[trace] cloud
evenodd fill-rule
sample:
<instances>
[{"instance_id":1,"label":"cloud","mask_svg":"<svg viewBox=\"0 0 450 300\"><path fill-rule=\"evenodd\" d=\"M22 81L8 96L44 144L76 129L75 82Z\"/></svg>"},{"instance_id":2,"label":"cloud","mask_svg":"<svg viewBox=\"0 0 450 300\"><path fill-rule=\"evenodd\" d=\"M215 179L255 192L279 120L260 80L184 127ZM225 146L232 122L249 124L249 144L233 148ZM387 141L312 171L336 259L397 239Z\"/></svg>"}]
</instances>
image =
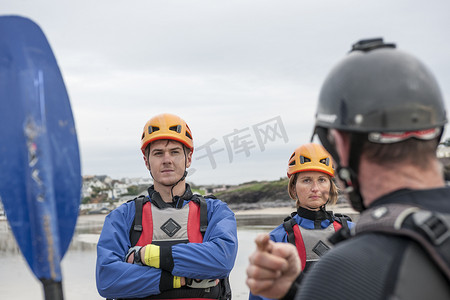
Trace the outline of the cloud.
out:
<instances>
[{"instance_id":1,"label":"cloud","mask_svg":"<svg viewBox=\"0 0 450 300\"><path fill-rule=\"evenodd\" d=\"M213 1L199 0L177 1L157 1L139 0L130 2L101 0L95 1L80 0L62 3L46 0L36 2L21 0L6 0L2 2L2 11L30 17L39 24L46 34L56 55L68 89L76 122L82 155L84 174L107 174L116 178L148 175L143 165L139 150L139 140L142 127L151 116L163 112L172 112L185 118L193 132L196 146L201 146L213 139L219 140L224 148L223 138L235 130L243 129L275 117L281 117L290 141L279 140L269 145L265 151L254 151L249 156L237 157L231 164L225 152L218 155L217 167L212 169L208 160L198 160L192 165L199 170L190 178L197 183L235 183L257 179L275 179L285 175L285 164L290 154L298 145L309 141L313 126L315 108L321 84L330 69L346 54L352 43L362 38L383 36L386 41L398 43L398 47L420 57L436 75L447 103L450 103L450 44L448 34L450 3L444 0L430 2L400 0L395 2L386 0L360 2L355 0L318 2L253 0Z\"/></svg>"}]
</instances>

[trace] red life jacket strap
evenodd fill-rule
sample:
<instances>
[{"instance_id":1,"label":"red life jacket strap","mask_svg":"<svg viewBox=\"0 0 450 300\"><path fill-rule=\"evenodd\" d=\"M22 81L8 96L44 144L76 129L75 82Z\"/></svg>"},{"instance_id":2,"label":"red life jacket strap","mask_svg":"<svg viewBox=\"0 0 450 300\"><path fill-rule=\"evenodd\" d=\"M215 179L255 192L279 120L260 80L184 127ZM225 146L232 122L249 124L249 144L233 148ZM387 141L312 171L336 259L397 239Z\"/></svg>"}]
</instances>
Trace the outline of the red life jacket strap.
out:
<instances>
[{"instance_id":1,"label":"red life jacket strap","mask_svg":"<svg viewBox=\"0 0 450 300\"><path fill-rule=\"evenodd\" d=\"M137 245L142 246L144 246L151 243L153 239L153 227L151 202L147 202L143 204L142 213L142 221L143 229L140 237L137 243Z\"/></svg>"},{"instance_id":2,"label":"red life jacket strap","mask_svg":"<svg viewBox=\"0 0 450 300\"><path fill-rule=\"evenodd\" d=\"M200 209L200 205L198 205L192 201L188 202L189 208L188 225L187 232L189 241L193 243L202 243L203 239L203 237L200 231L200 215L199 211Z\"/></svg>"},{"instance_id":3,"label":"red life jacket strap","mask_svg":"<svg viewBox=\"0 0 450 300\"><path fill-rule=\"evenodd\" d=\"M303 239L300 230L299 226L294 226L296 227L293 227L294 234L296 238L295 243L295 245L299 254L299 256L301 260L301 264L302 270L304 270L306 265L306 250L305 248Z\"/></svg>"},{"instance_id":4,"label":"red life jacket strap","mask_svg":"<svg viewBox=\"0 0 450 300\"><path fill-rule=\"evenodd\" d=\"M304 244L303 238L298 225L294 219L290 218L283 223L283 227L284 227L286 231L288 236L287 235L288 242L296 246L301 262L301 268L302 272L305 268L306 264L306 250Z\"/></svg>"},{"instance_id":5,"label":"red life jacket strap","mask_svg":"<svg viewBox=\"0 0 450 300\"><path fill-rule=\"evenodd\" d=\"M333 224L335 231L335 232L339 231L342 227L342 226L338 221L334 221Z\"/></svg>"}]
</instances>

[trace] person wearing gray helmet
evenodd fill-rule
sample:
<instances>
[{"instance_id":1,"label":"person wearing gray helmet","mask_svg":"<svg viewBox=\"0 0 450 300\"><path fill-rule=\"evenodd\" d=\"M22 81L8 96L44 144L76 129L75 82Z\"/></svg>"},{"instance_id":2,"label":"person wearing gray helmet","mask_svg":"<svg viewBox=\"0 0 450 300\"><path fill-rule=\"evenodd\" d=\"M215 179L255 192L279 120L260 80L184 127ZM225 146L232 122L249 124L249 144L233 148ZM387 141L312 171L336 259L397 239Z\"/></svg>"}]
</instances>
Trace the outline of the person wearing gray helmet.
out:
<instances>
[{"instance_id":1,"label":"person wearing gray helmet","mask_svg":"<svg viewBox=\"0 0 450 300\"><path fill-rule=\"evenodd\" d=\"M341 232L332 238L338 244L322 258L307 275L298 287L294 281L299 272L298 260L292 247L270 242L266 236L258 236L256 240L258 248L250 258L250 264L247 270L247 283L252 293L287 299L331 299L335 297L346 299L450 299L450 188L446 186L436 152L447 120L445 107L438 84L431 72L415 57L397 49L395 45L384 43L382 39L369 39L354 44L349 54L330 72L323 85L319 96L314 133L334 159L337 165L336 173L354 209L362 213L353 232Z\"/></svg>"}]
</instances>

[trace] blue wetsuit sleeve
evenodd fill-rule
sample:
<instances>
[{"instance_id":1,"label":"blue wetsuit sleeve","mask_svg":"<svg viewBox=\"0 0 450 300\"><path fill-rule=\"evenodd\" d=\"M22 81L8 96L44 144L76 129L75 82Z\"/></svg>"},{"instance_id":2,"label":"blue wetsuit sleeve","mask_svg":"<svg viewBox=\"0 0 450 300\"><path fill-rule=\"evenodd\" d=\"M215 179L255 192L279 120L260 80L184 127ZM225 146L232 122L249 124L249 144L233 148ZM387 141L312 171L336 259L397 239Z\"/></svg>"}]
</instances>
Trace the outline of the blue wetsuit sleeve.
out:
<instances>
[{"instance_id":1,"label":"blue wetsuit sleeve","mask_svg":"<svg viewBox=\"0 0 450 300\"><path fill-rule=\"evenodd\" d=\"M97 288L100 295L106 298L129 298L142 297L160 293L159 286L161 274L161 270L145 266L141 266L124 262L124 259L130 247L129 232L134 218L135 210L134 202L130 202L122 205L106 216L104 224L97 246L96 279Z\"/></svg>"},{"instance_id":2,"label":"blue wetsuit sleeve","mask_svg":"<svg viewBox=\"0 0 450 300\"><path fill-rule=\"evenodd\" d=\"M275 242L284 242L284 243L288 242L287 239L287 233L283 225L284 224L282 224L278 226L270 232L270 239Z\"/></svg>"},{"instance_id":3,"label":"blue wetsuit sleeve","mask_svg":"<svg viewBox=\"0 0 450 300\"><path fill-rule=\"evenodd\" d=\"M203 239L203 243L197 243L179 244L172 246L172 253L174 265L172 272L173 275L197 279L219 279L227 277L233 268L237 254L238 247L237 228L236 221L234 213L230 210L227 204L217 199L211 199L207 198L208 212L208 226Z\"/></svg>"}]
</instances>

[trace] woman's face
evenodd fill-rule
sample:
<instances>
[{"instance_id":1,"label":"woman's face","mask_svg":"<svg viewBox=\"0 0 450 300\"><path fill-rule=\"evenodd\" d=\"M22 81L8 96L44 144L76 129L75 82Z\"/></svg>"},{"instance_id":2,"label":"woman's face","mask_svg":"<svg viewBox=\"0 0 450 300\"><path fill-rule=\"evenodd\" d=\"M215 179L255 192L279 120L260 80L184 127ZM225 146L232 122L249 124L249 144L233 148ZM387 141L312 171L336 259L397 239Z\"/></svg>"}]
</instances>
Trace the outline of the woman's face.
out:
<instances>
[{"instance_id":1,"label":"woman's face","mask_svg":"<svg viewBox=\"0 0 450 300\"><path fill-rule=\"evenodd\" d=\"M297 195L299 206L311 210L319 210L321 206L327 203L329 198L330 190L331 185L330 178L327 174L321 172L313 171L299 172L295 186L295 190Z\"/></svg>"}]
</instances>

